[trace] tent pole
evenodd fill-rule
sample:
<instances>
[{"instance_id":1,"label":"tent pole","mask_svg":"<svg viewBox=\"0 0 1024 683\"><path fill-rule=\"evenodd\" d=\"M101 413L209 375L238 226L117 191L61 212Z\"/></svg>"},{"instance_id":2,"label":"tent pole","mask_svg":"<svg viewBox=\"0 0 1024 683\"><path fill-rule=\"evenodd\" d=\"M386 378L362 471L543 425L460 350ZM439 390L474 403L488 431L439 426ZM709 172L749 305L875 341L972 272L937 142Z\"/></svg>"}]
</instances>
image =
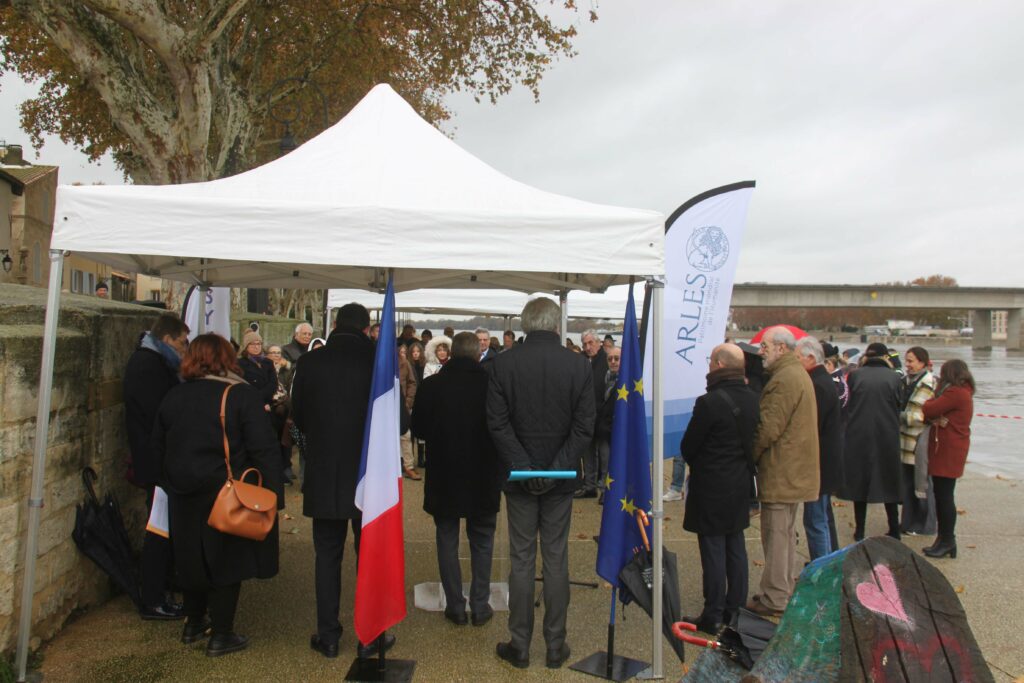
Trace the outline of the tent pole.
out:
<instances>
[{"instance_id":1,"label":"tent pole","mask_svg":"<svg viewBox=\"0 0 1024 683\"><path fill-rule=\"evenodd\" d=\"M558 294L561 314L560 328L562 332L562 344L564 345L568 337L568 331L567 327L568 321L567 296L567 290L559 290Z\"/></svg>"},{"instance_id":2,"label":"tent pole","mask_svg":"<svg viewBox=\"0 0 1024 683\"><path fill-rule=\"evenodd\" d=\"M664 447L664 412L661 379L662 367L664 282L653 278L650 282L653 294L651 316L653 340L652 351L653 385L653 472L652 500L653 534L653 604L652 678L663 678L663 663L662 659L663 643L662 637L663 585L663 503L661 493L663 489Z\"/></svg>"},{"instance_id":3,"label":"tent pole","mask_svg":"<svg viewBox=\"0 0 1024 683\"><path fill-rule=\"evenodd\" d=\"M199 288L200 296L198 314L198 334L206 334L206 318L207 296L209 289L204 283Z\"/></svg>"},{"instance_id":4,"label":"tent pole","mask_svg":"<svg viewBox=\"0 0 1024 683\"><path fill-rule=\"evenodd\" d=\"M32 619L36 563L38 551L38 535L43 504L45 468L54 366L55 348L60 307L60 300L64 255L63 251L50 249L49 253L50 267L47 303L45 314L40 377L31 486L28 502L28 519L16 659L19 682L26 681L26 670Z\"/></svg>"}]
</instances>

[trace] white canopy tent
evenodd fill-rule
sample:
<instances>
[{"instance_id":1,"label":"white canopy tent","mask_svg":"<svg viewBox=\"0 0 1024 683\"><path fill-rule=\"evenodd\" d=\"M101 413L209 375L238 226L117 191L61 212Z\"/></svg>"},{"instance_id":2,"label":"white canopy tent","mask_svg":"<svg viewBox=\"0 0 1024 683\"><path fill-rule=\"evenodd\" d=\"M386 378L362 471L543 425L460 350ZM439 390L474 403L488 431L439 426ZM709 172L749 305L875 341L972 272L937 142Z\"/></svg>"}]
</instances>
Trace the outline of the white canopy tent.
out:
<instances>
[{"instance_id":1,"label":"white canopy tent","mask_svg":"<svg viewBox=\"0 0 1024 683\"><path fill-rule=\"evenodd\" d=\"M544 292L528 294L512 290L488 289L422 289L396 294L396 310L400 312L425 314L518 316L527 302L532 298L543 296L557 300L559 298ZM617 285L600 294L575 290L569 292L567 298L568 317L610 320L621 320L624 314L629 285ZM328 295L328 308L336 308L351 302L359 303L372 311L383 308L383 294L364 290L348 289L330 289Z\"/></svg>"},{"instance_id":2,"label":"white canopy tent","mask_svg":"<svg viewBox=\"0 0 1024 683\"><path fill-rule=\"evenodd\" d=\"M388 270L394 271L396 292L427 287L494 288L565 293L573 289L599 291L634 276L651 278L655 287L654 340L662 338L658 331L663 267L663 216L657 212L598 205L544 192L508 178L470 155L418 116L388 85L377 85L345 118L290 154L254 170L230 178L178 186L62 186L58 188L45 325L18 644L19 681L25 678L49 421L63 254L74 251L121 270L211 286L302 288L383 288ZM654 674L661 674L660 599L656 599L653 629ZM661 498L655 495L654 563L661 563ZM660 434L655 436L654 483L660 488L663 465ZM661 426L659 388L654 386L655 426ZM660 591L661 575L655 572L655 590Z\"/></svg>"}]
</instances>

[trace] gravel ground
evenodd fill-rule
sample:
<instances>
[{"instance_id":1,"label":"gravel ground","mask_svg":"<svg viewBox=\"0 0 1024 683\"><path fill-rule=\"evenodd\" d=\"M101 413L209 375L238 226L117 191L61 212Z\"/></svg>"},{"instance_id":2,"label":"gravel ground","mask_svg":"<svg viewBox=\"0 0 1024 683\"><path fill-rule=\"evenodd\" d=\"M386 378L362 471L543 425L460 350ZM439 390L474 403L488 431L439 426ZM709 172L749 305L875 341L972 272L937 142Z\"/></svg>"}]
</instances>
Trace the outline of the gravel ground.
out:
<instances>
[{"instance_id":1,"label":"gravel ground","mask_svg":"<svg viewBox=\"0 0 1024 683\"><path fill-rule=\"evenodd\" d=\"M345 626L341 656L331 661L310 650L308 643L315 626L311 524L299 514L301 499L294 486L288 493L288 519L282 518L281 573L271 581L250 581L243 585L235 630L252 638L249 650L216 659L206 658L201 645L185 646L178 643L181 623L141 622L124 596L80 615L44 648L42 670L46 681L238 681L243 680L314 681L343 679L356 653L351 617L354 585L354 557L349 547L343 570L342 622ZM1018 569L1024 565L1024 484L969 474L958 487L960 558L934 561L960 593L976 636L997 681L1011 681L1024 673L1024 575ZM411 605L414 585L437 580L433 522L422 510L422 483L405 480L406 583L409 606L408 617L393 629L399 641L390 656L417 661L414 680L427 682L470 681L475 682L593 680L566 667L556 672L546 669L539 607L529 670L517 670L496 658L494 644L507 638L506 613L500 611L485 627L454 626L439 613L419 610ZM608 587L601 581L601 588L573 587L568 628L572 663L605 646L609 597ZM682 502L666 503L665 544L678 555L683 613L696 613L700 608L700 569L695 536L682 531ZM594 573L596 546L591 537L599 532L600 509L592 499L575 501L570 538L570 575L574 580L598 580ZM620 613L616 650L619 654L650 661L651 621L632 605ZM761 552L756 518L747 533L752 593L760 578ZM500 515L493 576L500 581L507 572L507 535ZM852 505L835 508L842 538L848 543L852 532ZM678 680L684 670L665 643L665 679ZM884 533L884 515L880 506L871 506L868 533ZM930 538L916 537L905 540L915 551L931 542ZM700 651L687 645L687 659L692 662Z\"/></svg>"}]
</instances>

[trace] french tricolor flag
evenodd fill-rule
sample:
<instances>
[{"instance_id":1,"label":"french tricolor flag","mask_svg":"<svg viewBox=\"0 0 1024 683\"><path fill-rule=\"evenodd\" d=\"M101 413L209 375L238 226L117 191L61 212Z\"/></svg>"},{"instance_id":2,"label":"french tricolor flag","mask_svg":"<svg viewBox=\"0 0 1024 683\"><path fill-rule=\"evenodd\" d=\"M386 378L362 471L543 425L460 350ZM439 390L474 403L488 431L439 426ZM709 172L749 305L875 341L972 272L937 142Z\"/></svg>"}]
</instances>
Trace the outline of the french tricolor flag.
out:
<instances>
[{"instance_id":1,"label":"french tricolor flag","mask_svg":"<svg viewBox=\"0 0 1024 683\"><path fill-rule=\"evenodd\" d=\"M379 340L377 345L369 408L367 415L355 503L362 512L362 525L355 597L354 622L357 636L362 644L367 645L406 616L402 506L399 402L400 398L395 329L395 304L393 282L389 277L382 315Z\"/></svg>"}]
</instances>

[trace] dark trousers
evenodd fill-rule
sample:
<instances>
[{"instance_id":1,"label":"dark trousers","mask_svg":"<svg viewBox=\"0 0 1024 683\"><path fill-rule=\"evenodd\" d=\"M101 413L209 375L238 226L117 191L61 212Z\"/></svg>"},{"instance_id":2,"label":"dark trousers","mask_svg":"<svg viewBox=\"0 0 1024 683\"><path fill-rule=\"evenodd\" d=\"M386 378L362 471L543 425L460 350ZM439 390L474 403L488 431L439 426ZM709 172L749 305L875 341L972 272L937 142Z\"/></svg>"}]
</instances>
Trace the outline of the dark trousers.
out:
<instances>
[{"instance_id":1,"label":"dark trousers","mask_svg":"<svg viewBox=\"0 0 1024 683\"><path fill-rule=\"evenodd\" d=\"M523 493L506 493L510 549L509 606L508 622L512 645L520 652L529 652L534 624L534 600L537 542L539 533L543 563L544 637L548 650L560 649L565 642L567 613L569 604L568 541L573 499L571 493L550 492L539 496Z\"/></svg>"},{"instance_id":2,"label":"dark trousers","mask_svg":"<svg viewBox=\"0 0 1024 683\"><path fill-rule=\"evenodd\" d=\"M470 609L477 615L484 615L492 612L489 606L491 569L492 563L494 536L496 525L496 514L466 518L466 531L470 546L471 582L469 600ZM437 555L440 578L447 602L446 612L457 614L464 613L466 604L463 594L461 569L459 559L459 543L460 517L435 517Z\"/></svg>"},{"instance_id":3,"label":"dark trousers","mask_svg":"<svg viewBox=\"0 0 1024 683\"><path fill-rule=\"evenodd\" d=\"M902 463L902 514L900 527L902 532L930 535L934 534L936 530L936 514L933 486L930 477L926 499L917 498L915 491L915 466L910 464Z\"/></svg>"},{"instance_id":4,"label":"dark trousers","mask_svg":"<svg viewBox=\"0 0 1024 683\"><path fill-rule=\"evenodd\" d=\"M587 490L604 490L609 460L610 444L607 438L595 436L582 458L583 462L583 488Z\"/></svg>"},{"instance_id":5,"label":"dark trousers","mask_svg":"<svg viewBox=\"0 0 1024 683\"><path fill-rule=\"evenodd\" d=\"M349 523L353 528L354 542L358 562L359 543L361 532L361 518L345 519L339 520L314 518L312 524L315 555L315 588L317 611L317 632L322 642L329 644L337 644L341 638L342 628L339 619L341 584L341 567Z\"/></svg>"},{"instance_id":6,"label":"dark trousers","mask_svg":"<svg viewBox=\"0 0 1024 683\"><path fill-rule=\"evenodd\" d=\"M698 534L699 549L703 575L703 587L704 603L702 618L717 623L730 620L738 614L738 609L746 604L748 592L748 565L743 531L726 535L706 535Z\"/></svg>"},{"instance_id":7,"label":"dark trousers","mask_svg":"<svg viewBox=\"0 0 1024 683\"><path fill-rule=\"evenodd\" d=\"M198 623L208 611L214 634L227 634L233 632L233 623L240 592L241 583L235 583L230 585L213 587L205 591L183 591L184 611L190 623Z\"/></svg>"},{"instance_id":8,"label":"dark trousers","mask_svg":"<svg viewBox=\"0 0 1024 683\"><path fill-rule=\"evenodd\" d=\"M156 607L164 604L169 586L169 579L173 574L173 554L170 540L151 532L146 531L143 542L140 563L140 597L143 605L149 607ZM147 490L147 510L151 512L154 493L152 485Z\"/></svg>"},{"instance_id":9,"label":"dark trousers","mask_svg":"<svg viewBox=\"0 0 1024 683\"><path fill-rule=\"evenodd\" d=\"M957 516L954 494L956 479L952 478L933 476L932 479L935 497L937 524L938 541L950 542L955 540L955 528Z\"/></svg>"},{"instance_id":10,"label":"dark trousers","mask_svg":"<svg viewBox=\"0 0 1024 683\"><path fill-rule=\"evenodd\" d=\"M899 503L885 503L884 506L887 518L888 526L888 534L895 536L899 534ZM866 522L867 507L868 503L860 501L854 501L855 530L855 534L859 536L863 536Z\"/></svg>"}]
</instances>

